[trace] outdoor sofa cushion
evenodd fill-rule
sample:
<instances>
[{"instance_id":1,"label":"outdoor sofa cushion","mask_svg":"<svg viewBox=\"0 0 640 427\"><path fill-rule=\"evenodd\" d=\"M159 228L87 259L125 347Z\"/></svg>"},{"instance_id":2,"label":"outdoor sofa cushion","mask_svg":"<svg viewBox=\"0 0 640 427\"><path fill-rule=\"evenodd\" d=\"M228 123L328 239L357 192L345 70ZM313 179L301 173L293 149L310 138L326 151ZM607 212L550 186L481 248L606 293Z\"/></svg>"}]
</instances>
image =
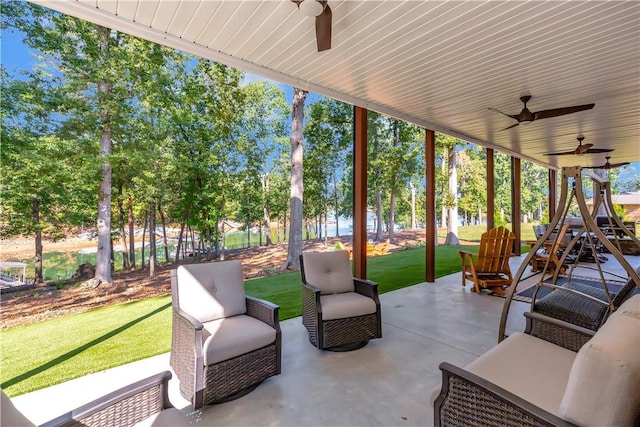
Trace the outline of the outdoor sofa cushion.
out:
<instances>
[{"instance_id":1,"label":"outdoor sofa cushion","mask_svg":"<svg viewBox=\"0 0 640 427\"><path fill-rule=\"evenodd\" d=\"M182 309L193 316L202 323L246 313L246 304L241 262L236 260L218 263L217 269L220 273L213 275L207 263L178 266L176 274L181 285L178 292L179 304Z\"/></svg>"},{"instance_id":2,"label":"outdoor sofa cushion","mask_svg":"<svg viewBox=\"0 0 640 427\"><path fill-rule=\"evenodd\" d=\"M209 366L228 359L248 353L273 343L276 339L276 330L267 324L255 318L245 315L235 316L203 323L203 338L205 341L203 345L204 361L205 366Z\"/></svg>"},{"instance_id":3,"label":"outdoor sofa cushion","mask_svg":"<svg viewBox=\"0 0 640 427\"><path fill-rule=\"evenodd\" d=\"M304 261L304 271L307 283L321 290L321 295L324 295L354 291L353 275L350 263L349 256L347 251L336 251L332 252L318 252L320 253L309 252L303 253Z\"/></svg>"},{"instance_id":4,"label":"outdoor sofa cushion","mask_svg":"<svg viewBox=\"0 0 640 427\"><path fill-rule=\"evenodd\" d=\"M511 335L466 366L466 370L475 374L541 408L551 413L557 413L567 384L576 353L572 351L524 333L519 332Z\"/></svg>"},{"instance_id":5,"label":"outdoor sofa cushion","mask_svg":"<svg viewBox=\"0 0 640 427\"><path fill-rule=\"evenodd\" d=\"M332 320L367 315L375 313L377 309L375 301L373 299L355 292L345 292L343 293L328 295L321 295L320 299L322 308L323 320Z\"/></svg>"},{"instance_id":6,"label":"outdoor sofa cushion","mask_svg":"<svg viewBox=\"0 0 640 427\"><path fill-rule=\"evenodd\" d=\"M632 425L640 420L640 318L634 316L633 311L640 303L640 295L636 295L625 302L606 322L598 331L579 351L572 368L570 378L557 415L569 421L582 426L617 426Z\"/></svg>"}]
</instances>

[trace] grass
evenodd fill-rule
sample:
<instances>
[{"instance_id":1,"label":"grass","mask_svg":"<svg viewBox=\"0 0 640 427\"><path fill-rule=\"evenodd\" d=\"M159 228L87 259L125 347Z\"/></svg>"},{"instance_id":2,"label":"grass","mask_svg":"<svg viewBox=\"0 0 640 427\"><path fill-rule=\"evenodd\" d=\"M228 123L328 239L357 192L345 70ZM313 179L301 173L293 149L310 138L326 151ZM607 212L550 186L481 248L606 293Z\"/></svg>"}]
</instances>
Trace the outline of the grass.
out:
<instances>
[{"instance_id":1,"label":"grass","mask_svg":"<svg viewBox=\"0 0 640 427\"><path fill-rule=\"evenodd\" d=\"M43 388L89 374L170 351L171 333L171 296L162 296L66 316L35 324L0 331L0 387L11 397ZM425 248L420 248L390 253L384 256L369 258L367 265L369 279L378 283L381 294L425 281ZM280 306L280 320L301 316L301 293L299 272L292 272L245 281L246 294L270 301ZM436 250L436 278L459 271L461 264L456 250L460 247L438 246ZM473 252L477 247L464 246Z\"/></svg>"}]
</instances>

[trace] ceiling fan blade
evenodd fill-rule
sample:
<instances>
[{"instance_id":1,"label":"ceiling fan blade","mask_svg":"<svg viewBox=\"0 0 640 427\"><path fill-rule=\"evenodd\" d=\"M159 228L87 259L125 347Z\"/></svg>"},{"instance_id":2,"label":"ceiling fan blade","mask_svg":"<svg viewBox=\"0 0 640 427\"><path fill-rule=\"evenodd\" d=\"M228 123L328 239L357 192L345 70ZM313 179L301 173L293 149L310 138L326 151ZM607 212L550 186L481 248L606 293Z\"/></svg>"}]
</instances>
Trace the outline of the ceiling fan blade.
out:
<instances>
[{"instance_id":1,"label":"ceiling fan blade","mask_svg":"<svg viewBox=\"0 0 640 427\"><path fill-rule=\"evenodd\" d=\"M596 153L605 153L610 152L615 150L613 149L603 149L595 148L591 148L585 151L589 154Z\"/></svg>"},{"instance_id":2,"label":"ceiling fan blade","mask_svg":"<svg viewBox=\"0 0 640 427\"><path fill-rule=\"evenodd\" d=\"M596 105L593 103L584 105L568 107L539 111L534 113L534 120L555 117L570 114L581 111L592 109Z\"/></svg>"},{"instance_id":3,"label":"ceiling fan blade","mask_svg":"<svg viewBox=\"0 0 640 427\"><path fill-rule=\"evenodd\" d=\"M518 123L516 123L506 128L499 130L502 131L507 130L517 126L520 124Z\"/></svg>"},{"instance_id":4,"label":"ceiling fan blade","mask_svg":"<svg viewBox=\"0 0 640 427\"><path fill-rule=\"evenodd\" d=\"M323 12L318 16L317 16L315 21L316 33L317 48L318 52L327 50L331 48L332 17L332 13L329 5L324 2L325 6Z\"/></svg>"},{"instance_id":5,"label":"ceiling fan blade","mask_svg":"<svg viewBox=\"0 0 640 427\"><path fill-rule=\"evenodd\" d=\"M511 115L503 112L495 108L488 108L489 110L497 112L513 119L517 120L519 119L519 115Z\"/></svg>"},{"instance_id":6,"label":"ceiling fan blade","mask_svg":"<svg viewBox=\"0 0 640 427\"><path fill-rule=\"evenodd\" d=\"M623 166L628 165L631 163L629 162L620 162L622 163L618 163L610 164L610 168L615 168Z\"/></svg>"},{"instance_id":7,"label":"ceiling fan blade","mask_svg":"<svg viewBox=\"0 0 640 427\"><path fill-rule=\"evenodd\" d=\"M603 165L595 166L584 167L587 169L601 169L608 170L630 164L629 162L615 163L611 163L607 162Z\"/></svg>"},{"instance_id":8,"label":"ceiling fan blade","mask_svg":"<svg viewBox=\"0 0 640 427\"><path fill-rule=\"evenodd\" d=\"M572 151L562 152L550 153L546 153L543 155L550 156L569 155L575 155L576 153L576 151L574 150Z\"/></svg>"}]
</instances>

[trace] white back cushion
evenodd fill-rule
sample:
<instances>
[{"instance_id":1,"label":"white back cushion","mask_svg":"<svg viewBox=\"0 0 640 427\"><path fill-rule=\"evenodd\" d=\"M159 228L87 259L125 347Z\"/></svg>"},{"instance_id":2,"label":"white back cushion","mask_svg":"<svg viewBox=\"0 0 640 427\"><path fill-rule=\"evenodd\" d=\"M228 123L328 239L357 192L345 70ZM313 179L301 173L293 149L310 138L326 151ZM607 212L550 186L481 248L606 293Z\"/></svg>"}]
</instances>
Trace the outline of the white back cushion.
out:
<instances>
[{"instance_id":1,"label":"white back cushion","mask_svg":"<svg viewBox=\"0 0 640 427\"><path fill-rule=\"evenodd\" d=\"M178 298L180 308L203 323L222 318L246 313L246 304L241 262L239 260L227 261L179 266L176 273L178 285Z\"/></svg>"},{"instance_id":2,"label":"white back cushion","mask_svg":"<svg viewBox=\"0 0 640 427\"><path fill-rule=\"evenodd\" d=\"M303 260L305 277L307 282L321 290L322 295L354 291L353 275L348 253L347 251L334 251L332 252L311 252L303 253Z\"/></svg>"},{"instance_id":3,"label":"white back cushion","mask_svg":"<svg viewBox=\"0 0 640 427\"><path fill-rule=\"evenodd\" d=\"M635 317L622 314L610 317L591 339L580 349L573 364L566 389L558 411L560 417L578 425L587 427L624 426L631 426L640 412L640 321Z\"/></svg>"},{"instance_id":4,"label":"white back cushion","mask_svg":"<svg viewBox=\"0 0 640 427\"><path fill-rule=\"evenodd\" d=\"M629 298L622 304L618 308L613 314L612 316L623 315L634 317L640 320L640 293Z\"/></svg>"}]
</instances>

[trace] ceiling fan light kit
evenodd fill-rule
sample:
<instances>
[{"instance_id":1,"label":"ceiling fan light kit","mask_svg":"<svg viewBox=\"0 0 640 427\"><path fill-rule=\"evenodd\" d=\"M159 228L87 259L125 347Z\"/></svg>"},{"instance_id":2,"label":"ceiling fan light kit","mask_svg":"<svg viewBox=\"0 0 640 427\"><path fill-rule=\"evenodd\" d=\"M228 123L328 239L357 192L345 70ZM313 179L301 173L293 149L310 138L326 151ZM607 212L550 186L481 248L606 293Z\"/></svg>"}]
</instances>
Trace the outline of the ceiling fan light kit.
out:
<instances>
[{"instance_id":1,"label":"ceiling fan light kit","mask_svg":"<svg viewBox=\"0 0 640 427\"><path fill-rule=\"evenodd\" d=\"M320 2L315 0L303 0L298 3L298 7L301 13L306 16L311 17L316 17L322 14L324 9L324 5Z\"/></svg>"},{"instance_id":2,"label":"ceiling fan light kit","mask_svg":"<svg viewBox=\"0 0 640 427\"><path fill-rule=\"evenodd\" d=\"M326 0L290 0L296 4L299 10L304 16L315 17L315 31L316 35L317 51L320 52L331 49L332 12Z\"/></svg>"}]
</instances>

